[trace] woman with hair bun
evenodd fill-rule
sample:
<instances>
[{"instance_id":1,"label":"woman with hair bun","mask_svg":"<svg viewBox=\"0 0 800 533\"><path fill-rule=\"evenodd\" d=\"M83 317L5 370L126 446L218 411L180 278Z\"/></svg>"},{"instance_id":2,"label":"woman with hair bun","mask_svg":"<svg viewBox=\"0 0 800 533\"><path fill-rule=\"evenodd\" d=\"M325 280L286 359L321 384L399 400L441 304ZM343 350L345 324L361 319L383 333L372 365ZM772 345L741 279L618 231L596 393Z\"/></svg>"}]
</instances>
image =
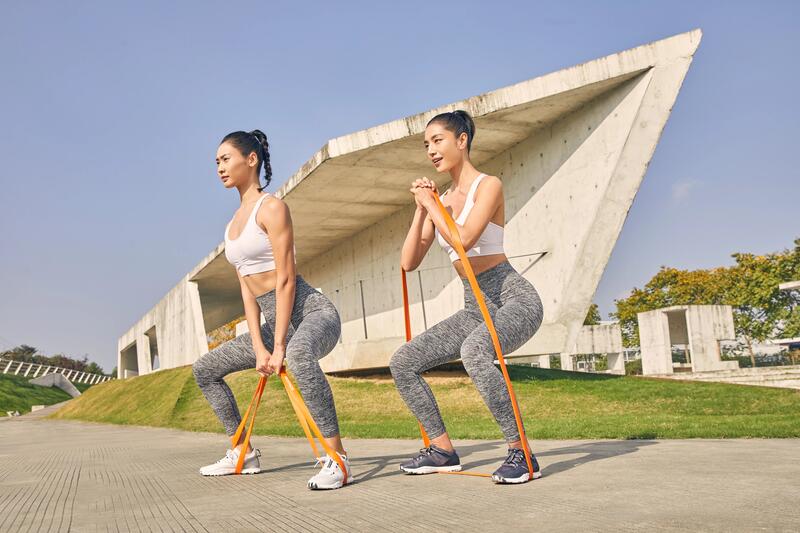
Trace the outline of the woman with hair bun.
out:
<instances>
[{"instance_id":1,"label":"woman with hair bun","mask_svg":"<svg viewBox=\"0 0 800 533\"><path fill-rule=\"evenodd\" d=\"M223 377L232 372L254 368L263 376L278 374L285 360L296 380L303 397L327 444L340 455L347 471L347 483L352 480L350 464L342 445L332 391L318 361L334 348L340 335L341 325L337 310L328 298L310 286L296 271L292 220L288 207L282 200L264 191L271 178L269 146L265 135L259 129L251 132L238 131L229 134L222 139L216 154L217 171L225 188L237 188L242 203L225 230L225 256L237 271L249 332L228 341L198 359L193 366L194 378L230 437L242 421L235 399ZM323 469L307 482L310 489L333 489L341 487L345 476L336 460L328 456L321 458ZM214 476L233 474L242 447L241 439L221 460L200 469L201 475ZM260 451L247 447L242 473L258 473ZM260 187L259 173L263 165L266 184ZM260 313L265 317L265 324L260 326Z\"/></svg>"},{"instance_id":2,"label":"woman with hair bun","mask_svg":"<svg viewBox=\"0 0 800 533\"><path fill-rule=\"evenodd\" d=\"M500 370L494 365L495 353L491 338L453 243L447 224L434 198L435 183L424 177L413 181L410 191L416 203L416 210L401 252L401 267L406 271L417 269L435 239L445 249L464 285L465 308L430 328L399 348L391 359L390 368L400 395L423 426L431 442L419 455L401 464L399 469L410 474L461 471L460 460L450 440L432 391L421 375L425 371L460 357L466 370L501 429L509 447L506 461L491 475L495 483L522 483L541 476L539 465L532 455L533 473L529 471L508 390ZM503 240L505 216L501 179L480 172L473 166L469 155L475 132L474 122L467 112L459 111L438 114L427 124L424 140L428 158L439 173L449 172L452 182L440 199L453 217L497 332L503 353L513 352L532 337L541 324L543 312L542 303L533 285L513 269L504 253Z\"/></svg>"}]
</instances>

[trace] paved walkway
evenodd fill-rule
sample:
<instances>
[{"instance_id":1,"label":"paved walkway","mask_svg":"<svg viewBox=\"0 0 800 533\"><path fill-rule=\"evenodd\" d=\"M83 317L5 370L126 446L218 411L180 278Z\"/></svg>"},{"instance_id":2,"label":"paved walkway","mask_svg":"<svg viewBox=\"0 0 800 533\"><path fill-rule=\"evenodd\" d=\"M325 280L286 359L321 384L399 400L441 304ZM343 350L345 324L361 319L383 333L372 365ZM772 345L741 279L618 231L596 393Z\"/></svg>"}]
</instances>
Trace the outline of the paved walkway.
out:
<instances>
[{"instance_id":1,"label":"paved walkway","mask_svg":"<svg viewBox=\"0 0 800 533\"><path fill-rule=\"evenodd\" d=\"M204 478L197 474L197 467L217 459L226 442L221 435L47 420L37 414L0 422L0 531L316 531L584 531L588 530L639 531L797 531L800 527L800 440L537 441L536 450L543 466L544 478L522 486L495 486L485 479L465 476L404 476L397 471L397 462L418 449L418 442L399 440L346 440L354 464L356 484L334 492L311 492L304 487L312 472L308 444L302 439L257 438L266 472L255 476ZM501 442L465 441L457 443L465 465L489 473L504 453Z\"/></svg>"}]
</instances>

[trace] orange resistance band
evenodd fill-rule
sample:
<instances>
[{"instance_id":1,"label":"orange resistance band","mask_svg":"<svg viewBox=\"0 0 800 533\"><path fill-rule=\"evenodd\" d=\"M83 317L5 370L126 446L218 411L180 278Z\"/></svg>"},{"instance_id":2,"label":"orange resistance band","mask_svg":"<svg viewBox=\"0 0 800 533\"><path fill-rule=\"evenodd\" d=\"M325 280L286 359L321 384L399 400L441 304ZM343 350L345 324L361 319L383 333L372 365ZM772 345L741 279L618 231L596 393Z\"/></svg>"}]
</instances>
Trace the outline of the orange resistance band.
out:
<instances>
[{"instance_id":1,"label":"orange resistance band","mask_svg":"<svg viewBox=\"0 0 800 533\"><path fill-rule=\"evenodd\" d=\"M524 428L520 411L507 368L495 327L487 309L484 298L463 246L456 224L442 203L438 194L434 191L434 199L449 228L451 240L464 268L469 282L489 331L505 382L507 386L528 469L532 480L533 470L530 449ZM411 340L410 318L406 277L405 271L401 270L402 276L405 328L407 341ZM430 441L420 422L420 429L425 447L430 446ZM453 474L462 474L489 477L489 474L475 474L463 472L447 472Z\"/></svg>"},{"instance_id":2,"label":"orange resistance band","mask_svg":"<svg viewBox=\"0 0 800 533\"><path fill-rule=\"evenodd\" d=\"M320 455L314 439L316 437L326 454L335 460L344 474L343 484L347 484L349 474L340 455L327 444L301 396L287 375L286 370L282 367L279 373L280 378L296 415L316 458L320 459ZM245 454L248 447L255 420L255 416L268 378L261 376L249 406L236 432L231 438L232 446L236 447L239 442L249 417L250 421L241 446L235 473L240 475L243 468Z\"/></svg>"}]
</instances>

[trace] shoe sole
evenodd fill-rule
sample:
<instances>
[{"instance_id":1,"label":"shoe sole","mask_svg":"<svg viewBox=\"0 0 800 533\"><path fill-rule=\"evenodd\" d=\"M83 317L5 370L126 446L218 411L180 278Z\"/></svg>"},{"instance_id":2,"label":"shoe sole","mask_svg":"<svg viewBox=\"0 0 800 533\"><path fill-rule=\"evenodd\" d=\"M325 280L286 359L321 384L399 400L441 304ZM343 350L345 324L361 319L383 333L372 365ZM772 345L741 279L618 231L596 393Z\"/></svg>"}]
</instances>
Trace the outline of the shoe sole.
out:
<instances>
[{"instance_id":1,"label":"shoe sole","mask_svg":"<svg viewBox=\"0 0 800 533\"><path fill-rule=\"evenodd\" d=\"M235 472L206 473L200 472L202 476L207 477L219 477L229 475L235 475ZM243 469L241 473L243 475L257 474L261 472L260 468L250 468L248 469Z\"/></svg>"},{"instance_id":2,"label":"shoe sole","mask_svg":"<svg viewBox=\"0 0 800 533\"><path fill-rule=\"evenodd\" d=\"M443 472L457 472L462 470L462 465L452 465L454 466L437 467L433 467L429 466L414 468L407 468L400 466L400 470L408 474L419 475L429 474Z\"/></svg>"},{"instance_id":3,"label":"shoe sole","mask_svg":"<svg viewBox=\"0 0 800 533\"><path fill-rule=\"evenodd\" d=\"M492 475L491 479L494 483L499 484L518 484L525 483L531 480L529 474L526 473L518 478L503 478L498 476ZM533 479L538 479L542 477L542 472L534 472Z\"/></svg>"}]
</instances>

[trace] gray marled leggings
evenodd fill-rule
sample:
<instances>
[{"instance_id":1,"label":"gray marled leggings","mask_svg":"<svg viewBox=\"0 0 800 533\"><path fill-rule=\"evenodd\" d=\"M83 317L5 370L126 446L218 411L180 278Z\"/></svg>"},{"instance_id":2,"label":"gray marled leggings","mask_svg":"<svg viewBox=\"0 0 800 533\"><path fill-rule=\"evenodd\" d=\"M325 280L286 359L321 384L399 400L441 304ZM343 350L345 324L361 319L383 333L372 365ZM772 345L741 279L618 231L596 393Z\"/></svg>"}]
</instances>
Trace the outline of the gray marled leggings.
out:
<instances>
[{"instance_id":1,"label":"gray marled leggings","mask_svg":"<svg viewBox=\"0 0 800 533\"><path fill-rule=\"evenodd\" d=\"M446 431L438 406L430 388L419 374L461 356L465 368L500 427L506 440L512 442L520 439L508 392L502 373L493 363L496 357L492 341L468 281L462 278L464 285L465 307L452 316L438 323L399 348L391 359L390 368L401 397L424 427L430 438L438 437ZM541 324L543 313L542 303L533 285L520 275L506 261L476 276L495 326L504 355L514 351L532 337Z\"/></svg>"},{"instance_id":2,"label":"gray marled leggings","mask_svg":"<svg viewBox=\"0 0 800 533\"><path fill-rule=\"evenodd\" d=\"M329 299L309 285L299 274L296 279L295 300L287 337L286 362L296 381L310 412L325 438L340 434L332 392L318 361L334 348L340 335L341 325L337 310ZM232 437L242 419L233 394L223 379L229 373L255 367L256 361L249 332L245 333L220 345L203 356L193 364L193 372L198 385L223 425L227 434ZM256 298L266 321L261 328L261 336L268 351L273 351L276 297L274 290Z\"/></svg>"}]
</instances>

